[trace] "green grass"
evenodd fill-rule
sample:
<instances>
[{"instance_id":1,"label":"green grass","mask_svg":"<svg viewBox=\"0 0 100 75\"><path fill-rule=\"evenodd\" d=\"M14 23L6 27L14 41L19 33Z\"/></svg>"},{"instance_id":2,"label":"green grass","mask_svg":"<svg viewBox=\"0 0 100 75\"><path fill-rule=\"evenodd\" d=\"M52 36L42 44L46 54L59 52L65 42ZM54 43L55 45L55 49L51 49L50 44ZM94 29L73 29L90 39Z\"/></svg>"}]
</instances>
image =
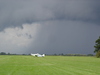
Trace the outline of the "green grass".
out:
<instances>
[{"instance_id":1,"label":"green grass","mask_svg":"<svg viewBox=\"0 0 100 75\"><path fill-rule=\"evenodd\" d=\"M0 75L100 75L100 58L90 57L79 57L75 56L77 57L69 56L71 57L65 56L47 56L43 58L34 57L30 56L18 56L20 55L10 56L11 55L7 56L8 55L2 56L1 54L0 59Z\"/></svg>"}]
</instances>

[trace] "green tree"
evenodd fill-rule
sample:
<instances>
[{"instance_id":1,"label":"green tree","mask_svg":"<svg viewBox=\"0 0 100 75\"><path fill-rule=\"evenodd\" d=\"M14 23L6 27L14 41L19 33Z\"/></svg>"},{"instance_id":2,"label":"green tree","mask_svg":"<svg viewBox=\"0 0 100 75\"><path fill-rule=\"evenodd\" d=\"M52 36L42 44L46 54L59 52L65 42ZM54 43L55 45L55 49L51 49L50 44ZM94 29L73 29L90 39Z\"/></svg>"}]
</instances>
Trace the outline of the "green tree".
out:
<instances>
[{"instance_id":1,"label":"green tree","mask_svg":"<svg viewBox=\"0 0 100 75\"><path fill-rule=\"evenodd\" d=\"M5 52L1 52L0 55L6 55L6 53Z\"/></svg>"},{"instance_id":2,"label":"green tree","mask_svg":"<svg viewBox=\"0 0 100 75\"><path fill-rule=\"evenodd\" d=\"M100 37L95 41L95 45L94 48L95 48L94 52L95 52L97 57L100 57Z\"/></svg>"}]
</instances>

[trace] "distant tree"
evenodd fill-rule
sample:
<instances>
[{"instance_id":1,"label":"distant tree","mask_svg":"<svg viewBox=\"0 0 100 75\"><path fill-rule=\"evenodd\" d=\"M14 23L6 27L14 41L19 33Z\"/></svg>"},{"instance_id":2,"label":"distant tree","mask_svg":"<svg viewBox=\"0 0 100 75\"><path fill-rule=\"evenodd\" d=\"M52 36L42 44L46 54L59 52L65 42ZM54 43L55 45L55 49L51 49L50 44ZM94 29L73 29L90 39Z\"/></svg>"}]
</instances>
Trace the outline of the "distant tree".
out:
<instances>
[{"instance_id":1,"label":"distant tree","mask_svg":"<svg viewBox=\"0 0 100 75\"><path fill-rule=\"evenodd\" d=\"M0 55L6 55L6 53L5 52L1 52Z\"/></svg>"},{"instance_id":2,"label":"distant tree","mask_svg":"<svg viewBox=\"0 0 100 75\"><path fill-rule=\"evenodd\" d=\"M21 55L25 55L27 54L23 54Z\"/></svg>"},{"instance_id":3,"label":"distant tree","mask_svg":"<svg viewBox=\"0 0 100 75\"><path fill-rule=\"evenodd\" d=\"M63 52L62 54L61 52L61 56L64 56Z\"/></svg>"},{"instance_id":4,"label":"distant tree","mask_svg":"<svg viewBox=\"0 0 100 75\"><path fill-rule=\"evenodd\" d=\"M62 53L58 55L64 56L64 54Z\"/></svg>"},{"instance_id":5,"label":"distant tree","mask_svg":"<svg viewBox=\"0 0 100 75\"><path fill-rule=\"evenodd\" d=\"M87 54L87 56L93 56L93 54Z\"/></svg>"},{"instance_id":6,"label":"distant tree","mask_svg":"<svg viewBox=\"0 0 100 75\"><path fill-rule=\"evenodd\" d=\"M95 42L95 44L94 49L95 47L94 53L96 53L96 56L99 57L100 57L100 35L99 37Z\"/></svg>"},{"instance_id":7,"label":"distant tree","mask_svg":"<svg viewBox=\"0 0 100 75\"><path fill-rule=\"evenodd\" d=\"M56 52L54 55L55 56L57 56Z\"/></svg>"},{"instance_id":8,"label":"distant tree","mask_svg":"<svg viewBox=\"0 0 100 75\"><path fill-rule=\"evenodd\" d=\"M10 53L7 54L10 55Z\"/></svg>"}]
</instances>

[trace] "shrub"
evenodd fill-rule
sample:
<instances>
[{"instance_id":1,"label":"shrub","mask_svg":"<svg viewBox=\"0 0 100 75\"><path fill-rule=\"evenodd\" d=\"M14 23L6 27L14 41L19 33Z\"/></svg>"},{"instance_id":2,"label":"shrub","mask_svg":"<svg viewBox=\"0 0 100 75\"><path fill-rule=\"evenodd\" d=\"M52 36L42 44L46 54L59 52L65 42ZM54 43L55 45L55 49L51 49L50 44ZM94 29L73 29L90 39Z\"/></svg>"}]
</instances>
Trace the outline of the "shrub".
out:
<instances>
[{"instance_id":1,"label":"shrub","mask_svg":"<svg viewBox=\"0 0 100 75\"><path fill-rule=\"evenodd\" d=\"M96 53L96 57L99 58L100 58L100 50Z\"/></svg>"}]
</instances>

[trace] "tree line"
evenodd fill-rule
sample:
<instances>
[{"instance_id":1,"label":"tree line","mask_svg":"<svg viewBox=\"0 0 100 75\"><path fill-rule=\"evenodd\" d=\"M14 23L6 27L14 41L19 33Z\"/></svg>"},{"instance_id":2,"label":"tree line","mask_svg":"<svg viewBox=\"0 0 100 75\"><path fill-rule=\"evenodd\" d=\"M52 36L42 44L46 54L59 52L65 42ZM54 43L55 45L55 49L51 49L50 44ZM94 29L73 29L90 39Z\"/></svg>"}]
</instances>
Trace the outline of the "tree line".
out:
<instances>
[{"instance_id":1,"label":"tree line","mask_svg":"<svg viewBox=\"0 0 100 75\"><path fill-rule=\"evenodd\" d=\"M86 54L88 55L84 54L66 54L60 53L62 54L58 54L54 53L56 54L45 54L48 56L95 56L92 54ZM13 54L4 52L0 52L0 55L31 55L29 54Z\"/></svg>"},{"instance_id":2,"label":"tree line","mask_svg":"<svg viewBox=\"0 0 100 75\"><path fill-rule=\"evenodd\" d=\"M0 52L0 55L15 55L17 54L13 54L4 52Z\"/></svg>"}]
</instances>

